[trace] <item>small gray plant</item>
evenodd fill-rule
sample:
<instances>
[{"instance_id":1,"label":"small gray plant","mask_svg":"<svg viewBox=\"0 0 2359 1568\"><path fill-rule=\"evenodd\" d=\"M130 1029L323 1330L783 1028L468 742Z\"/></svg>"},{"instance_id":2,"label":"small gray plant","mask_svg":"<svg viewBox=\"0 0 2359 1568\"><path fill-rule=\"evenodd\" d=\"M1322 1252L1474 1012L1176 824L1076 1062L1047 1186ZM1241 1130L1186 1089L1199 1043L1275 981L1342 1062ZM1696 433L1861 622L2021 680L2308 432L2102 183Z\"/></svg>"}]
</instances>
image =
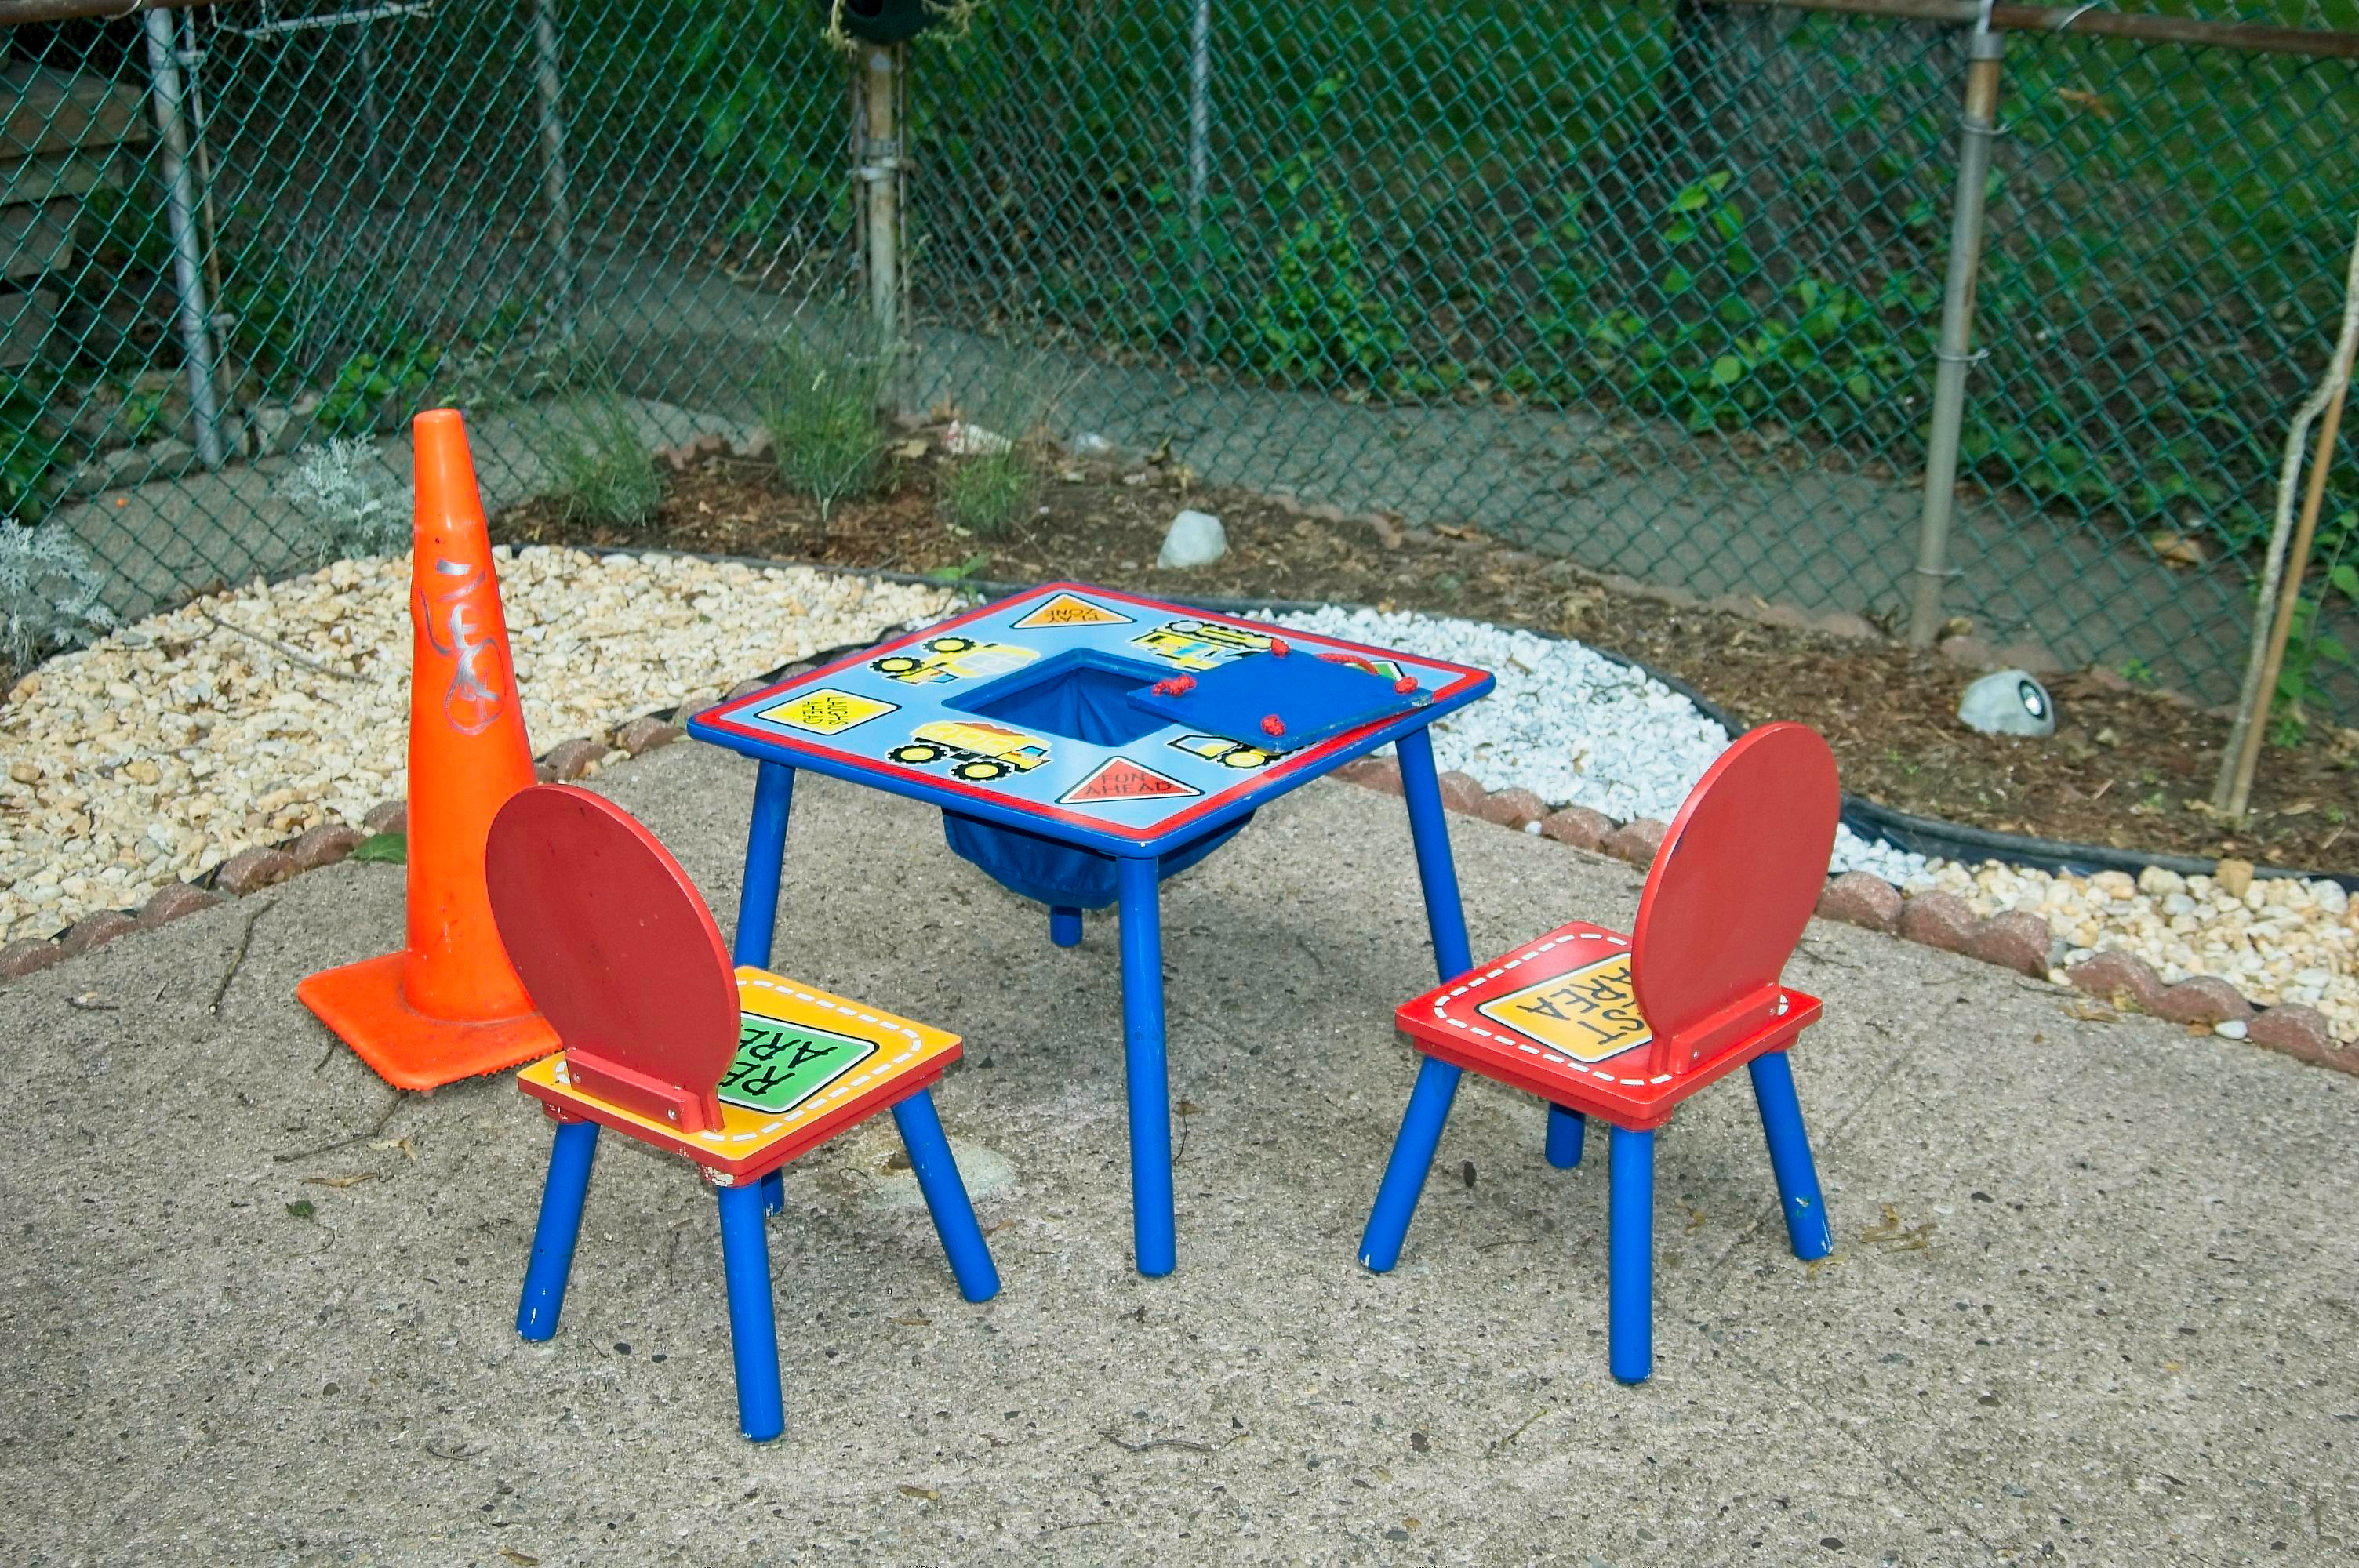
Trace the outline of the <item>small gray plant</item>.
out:
<instances>
[{"instance_id":1,"label":"small gray plant","mask_svg":"<svg viewBox=\"0 0 2359 1568\"><path fill-rule=\"evenodd\" d=\"M118 623L100 597L105 580L77 540L60 529L0 522L0 652L14 667L21 669L54 646L86 644Z\"/></svg>"},{"instance_id":2,"label":"small gray plant","mask_svg":"<svg viewBox=\"0 0 2359 1568\"><path fill-rule=\"evenodd\" d=\"M307 445L298 452L293 467L277 486L279 495L296 508L301 521L289 542L297 557L315 568L349 557L395 554L409 546L411 525L384 474L374 445L365 438L337 437L321 445Z\"/></svg>"}]
</instances>

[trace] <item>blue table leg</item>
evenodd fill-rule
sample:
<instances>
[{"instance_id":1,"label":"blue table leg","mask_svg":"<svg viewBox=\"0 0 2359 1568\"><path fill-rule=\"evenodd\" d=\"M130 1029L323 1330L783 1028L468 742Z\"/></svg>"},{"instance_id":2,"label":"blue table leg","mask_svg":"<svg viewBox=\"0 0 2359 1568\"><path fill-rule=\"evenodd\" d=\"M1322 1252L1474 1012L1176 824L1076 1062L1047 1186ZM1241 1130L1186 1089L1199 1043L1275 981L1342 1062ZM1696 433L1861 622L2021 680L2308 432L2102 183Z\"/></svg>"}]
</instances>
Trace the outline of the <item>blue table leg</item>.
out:
<instances>
[{"instance_id":1,"label":"blue table leg","mask_svg":"<svg viewBox=\"0 0 2359 1568\"><path fill-rule=\"evenodd\" d=\"M1832 1237L1786 1052L1778 1051L1755 1059L1750 1065L1751 1076L1794 1253L1804 1261L1827 1257L1833 1249Z\"/></svg>"},{"instance_id":2,"label":"blue table leg","mask_svg":"<svg viewBox=\"0 0 2359 1568\"><path fill-rule=\"evenodd\" d=\"M1654 1184L1654 1133L1617 1127L1612 1128L1609 1160L1609 1363L1612 1375L1622 1383L1641 1383L1652 1374L1651 1301L1652 1282L1651 1249Z\"/></svg>"},{"instance_id":3,"label":"blue table leg","mask_svg":"<svg viewBox=\"0 0 2359 1568\"><path fill-rule=\"evenodd\" d=\"M1396 743L1416 857L1440 978L1447 980L1468 970L1472 960L1429 732L1421 727L1400 737ZM1460 1068L1429 1056L1423 1061L1362 1240L1362 1264L1380 1273L1395 1267L1462 1074Z\"/></svg>"},{"instance_id":4,"label":"blue table leg","mask_svg":"<svg viewBox=\"0 0 2359 1568\"><path fill-rule=\"evenodd\" d=\"M760 1180L765 1215L774 1215L783 1212L783 1166L769 1173Z\"/></svg>"},{"instance_id":5,"label":"blue table leg","mask_svg":"<svg viewBox=\"0 0 2359 1568\"><path fill-rule=\"evenodd\" d=\"M1449 980L1473 968L1458 884L1428 730L1421 728L1402 735L1396 743L1417 860L1440 979Z\"/></svg>"},{"instance_id":6,"label":"blue table leg","mask_svg":"<svg viewBox=\"0 0 2359 1568\"><path fill-rule=\"evenodd\" d=\"M716 1187L741 1430L749 1440L766 1442L781 1435L784 1421L770 1271L759 1184Z\"/></svg>"},{"instance_id":7,"label":"blue table leg","mask_svg":"<svg viewBox=\"0 0 2359 1568\"><path fill-rule=\"evenodd\" d=\"M1428 1055L1422 1064L1364 1235L1359 1260L1371 1271L1383 1272L1394 1268L1430 1169L1454 1094L1462 1076L1460 1067Z\"/></svg>"},{"instance_id":8,"label":"blue table leg","mask_svg":"<svg viewBox=\"0 0 2359 1568\"><path fill-rule=\"evenodd\" d=\"M1050 913L1050 935L1053 945L1061 947L1071 947L1080 945L1083 935L1082 911L1076 907L1052 906Z\"/></svg>"},{"instance_id":9,"label":"blue table leg","mask_svg":"<svg viewBox=\"0 0 2359 1568\"><path fill-rule=\"evenodd\" d=\"M781 763L765 761L759 766L733 948L733 963L767 968L771 958L782 866L795 770Z\"/></svg>"},{"instance_id":10,"label":"blue table leg","mask_svg":"<svg viewBox=\"0 0 2359 1568\"><path fill-rule=\"evenodd\" d=\"M913 1169L942 1242L954 1276L966 1301L977 1303L992 1299L998 1292L1001 1283L929 1091L920 1091L892 1107Z\"/></svg>"},{"instance_id":11,"label":"blue table leg","mask_svg":"<svg viewBox=\"0 0 2359 1568\"><path fill-rule=\"evenodd\" d=\"M1176 1268L1176 1237L1159 913L1160 865L1157 860L1127 858L1117 860L1124 1019L1136 1267L1142 1274L1159 1278Z\"/></svg>"},{"instance_id":12,"label":"blue table leg","mask_svg":"<svg viewBox=\"0 0 2359 1568\"><path fill-rule=\"evenodd\" d=\"M1545 1151L1548 1162L1556 1169L1566 1170L1577 1167L1582 1156L1585 1139L1585 1119L1582 1114L1551 1103L1549 1108Z\"/></svg>"},{"instance_id":13,"label":"blue table leg","mask_svg":"<svg viewBox=\"0 0 2359 1568\"><path fill-rule=\"evenodd\" d=\"M585 1120L558 1122L516 1321L517 1333L527 1341L545 1342L555 1334L574 1255L599 1133L598 1124Z\"/></svg>"}]
</instances>

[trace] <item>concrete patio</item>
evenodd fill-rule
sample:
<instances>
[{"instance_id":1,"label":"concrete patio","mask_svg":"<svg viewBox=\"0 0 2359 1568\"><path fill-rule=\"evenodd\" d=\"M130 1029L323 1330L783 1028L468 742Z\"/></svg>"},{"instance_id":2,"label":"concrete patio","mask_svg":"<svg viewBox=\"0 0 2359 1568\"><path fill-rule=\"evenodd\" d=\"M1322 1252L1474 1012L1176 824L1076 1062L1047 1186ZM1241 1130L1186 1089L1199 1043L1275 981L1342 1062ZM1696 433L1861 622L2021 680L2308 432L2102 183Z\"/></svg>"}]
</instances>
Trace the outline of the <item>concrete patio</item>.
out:
<instances>
[{"instance_id":1,"label":"concrete patio","mask_svg":"<svg viewBox=\"0 0 2359 1568\"><path fill-rule=\"evenodd\" d=\"M1414 1069L1388 1014L1432 974L1400 802L1333 783L1295 794L1166 893L1181 1266L1161 1281L1132 1271L1114 922L1093 916L1082 948L1052 949L1043 918L949 854L931 812L811 778L797 792L777 967L964 1033L969 1054L937 1095L1006 1281L994 1303L962 1303L885 1118L788 1168L786 1213L770 1223L789 1429L758 1449L737 1437L712 1202L685 1166L607 1140L560 1335L527 1347L512 1324L549 1130L505 1079L406 1097L386 1089L295 1002L298 979L398 940L400 870L345 863L11 983L1 1057L0 1559L11 1563L2328 1563L2359 1544L2358 1081L2146 1018L2116 1018L2062 989L1848 927L1815 924L1788 976L1828 1002L1794 1059L1842 1249L1812 1269L1789 1255L1749 1091L1738 1081L1700 1096L1658 1145L1656 1379L1627 1390L1606 1376L1604 1140L1575 1173L1545 1166L1535 1104L1469 1079L1397 1273L1366 1274L1353 1249ZM1456 817L1458 862L1478 955L1573 916L1627 922L1640 878L1621 863ZM683 742L596 780L662 834L730 921L751 769Z\"/></svg>"}]
</instances>

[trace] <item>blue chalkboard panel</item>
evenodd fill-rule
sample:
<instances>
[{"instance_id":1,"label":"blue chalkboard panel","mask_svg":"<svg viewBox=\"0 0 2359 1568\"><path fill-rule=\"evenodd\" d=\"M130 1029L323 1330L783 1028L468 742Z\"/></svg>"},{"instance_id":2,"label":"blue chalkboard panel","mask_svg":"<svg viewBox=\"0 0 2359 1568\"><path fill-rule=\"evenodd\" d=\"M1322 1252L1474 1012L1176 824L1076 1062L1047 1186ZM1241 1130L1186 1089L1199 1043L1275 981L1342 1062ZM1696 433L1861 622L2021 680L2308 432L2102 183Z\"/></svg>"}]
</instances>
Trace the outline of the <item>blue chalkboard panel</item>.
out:
<instances>
[{"instance_id":1,"label":"blue chalkboard panel","mask_svg":"<svg viewBox=\"0 0 2359 1568\"><path fill-rule=\"evenodd\" d=\"M1345 732L1430 705L1431 696L1413 676L1388 676L1345 654L1327 657L1282 639L1273 650L1241 656L1195 677L1162 678L1128 695L1130 703L1147 714L1214 734L1251 738L1253 745L1285 755Z\"/></svg>"}]
</instances>

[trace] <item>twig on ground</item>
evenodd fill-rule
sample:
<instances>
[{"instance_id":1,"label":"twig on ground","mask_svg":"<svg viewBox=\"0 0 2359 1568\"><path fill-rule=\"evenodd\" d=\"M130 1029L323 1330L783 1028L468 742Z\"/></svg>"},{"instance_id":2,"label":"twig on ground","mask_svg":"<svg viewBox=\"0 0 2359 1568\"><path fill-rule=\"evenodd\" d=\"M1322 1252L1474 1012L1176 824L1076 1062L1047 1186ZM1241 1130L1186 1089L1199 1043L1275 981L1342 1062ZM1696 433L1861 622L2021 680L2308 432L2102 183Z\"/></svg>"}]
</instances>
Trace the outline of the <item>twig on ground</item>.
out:
<instances>
[{"instance_id":1,"label":"twig on ground","mask_svg":"<svg viewBox=\"0 0 2359 1568\"><path fill-rule=\"evenodd\" d=\"M354 1143L375 1138L383 1130L401 1107L404 1098L400 1091L395 1090L391 1100L375 1124L367 1130L316 1148L292 1152L273 1154L272 1159L275 1163L296 1162L345 1148Z\"/></svg>"},{"instance_id":2,"label":"twig on ground","mask_svg":"<svg viewBox=\"0 0 2359 1568\"><path fill-rule=\"evenodd\" d=\"M208 1016L218 1017L222 1003L246 957L255 926L262 916L269 912L276 903L275 898L266 902L254 911L245 923L229 965L214 992L207 1010Z\"/></svg>"},{"instance_id":3,"label":"twig on ground","mask_svg":"<svg viewBox=\"0 0 2359 1568\"><path fill-rule=\"evenodd\" d=\"M1536 1422L1549 1412L1549 1409L1545 1407L1536 1411L1512 1433L1496 1444L1494 1447L1503 1449L1512 1444Z\"/></svg>"},{"instance_id":4,"label":"twig on ground","mask_svg":"<svg viewBox=\"0 0 2359 1568\"><path fill-rule=\"evenodd\" d=\"M263 644L302 666L329 676L360 684L366 684L364 676L353 672L336 668L321 663L284 642L224 621L208 610L200 608L200 614L215 626Z\"/></svg>"},{"instance_id":5,"label":"twig on ground","mask_svg":"<svg viewBox=\"0 0 2359 1568\"><path fill-rule=\"evenodd\" d=\"M1139 1453L1164 1447L1179 1448L1207 1454L1217 1454L1219 1446L1192 1440L1174 1438L1158 1438L1134 1444L1120 1437L1109 1430L1098 1428L1099 1435L1125 1452ZM1227 1441L1234 1442L1234 1436Z\"/></svg>"},{"instance_id":6,"label":"twig on ground","mask_svg":"<svg viewBox=\"0 0 2359 1568\"><path fill-rule=\"evenodd\" d=\"M1531 1244L1537 1241L1538 1238L1527 1237L1516 1237L1497 1239L1478 1245L1477 1251L1486 1251L1505 1246Z\"/></svg>"}]
</instances>

